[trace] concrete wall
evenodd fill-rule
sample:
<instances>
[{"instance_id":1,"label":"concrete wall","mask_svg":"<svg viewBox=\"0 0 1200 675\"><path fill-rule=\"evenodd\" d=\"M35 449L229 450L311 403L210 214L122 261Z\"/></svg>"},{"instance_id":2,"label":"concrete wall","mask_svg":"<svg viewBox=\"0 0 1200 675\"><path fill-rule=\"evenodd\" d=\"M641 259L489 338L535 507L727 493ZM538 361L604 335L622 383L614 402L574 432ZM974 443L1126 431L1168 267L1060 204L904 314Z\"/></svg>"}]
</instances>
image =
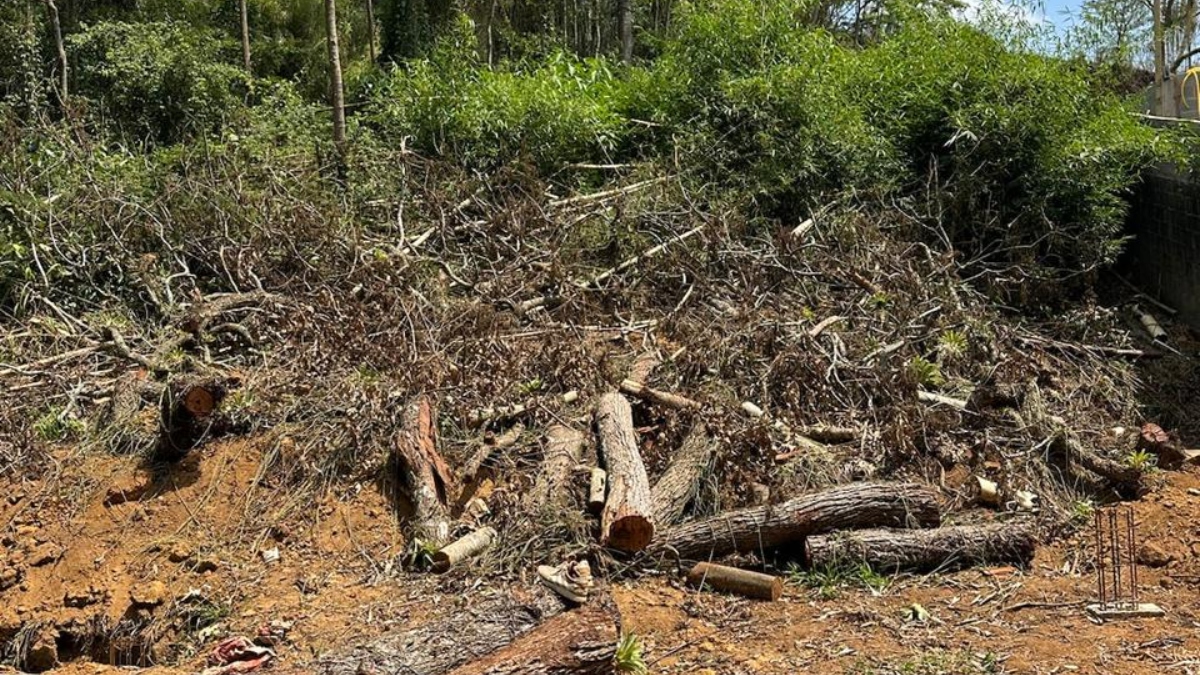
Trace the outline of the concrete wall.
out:
<instances>
[{"instance_id":1,"label":"concrete wall","mask_svg":"<svg viewBox=\"0 0 1200 675\"><path fill-rule=\"evenodd\" d=\"M1133 197L1129 221L1129 229L1134 238L1129 249L1132 274L1140 287L1178 310L1183 319L1194 326L1200 326L1200 176L1186 176L1168 165L1151 170Z\"/></svg>"}]
</instances>

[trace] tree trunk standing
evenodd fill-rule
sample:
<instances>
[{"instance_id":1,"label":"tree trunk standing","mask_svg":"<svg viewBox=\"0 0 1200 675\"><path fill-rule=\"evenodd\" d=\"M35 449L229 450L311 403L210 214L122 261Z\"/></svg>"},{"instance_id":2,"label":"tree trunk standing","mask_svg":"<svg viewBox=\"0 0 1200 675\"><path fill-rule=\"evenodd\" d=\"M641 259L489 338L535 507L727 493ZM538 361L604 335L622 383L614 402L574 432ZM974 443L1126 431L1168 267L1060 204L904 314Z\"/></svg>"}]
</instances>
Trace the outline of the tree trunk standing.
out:
<instances>
[{"instance_id":1,"label":"tree trunk standing","mask_svg":"<svg viewBox=\"0 0 1200 675\"><path fill-rule=\"evenodd\" d=\"M848 485L799 497L780 504L753 507L678 526L667 531L656 541L652 549L655 555L686 560L706 560L734 553L760 552L799 542L808 536L836 530L872 527L933 527L941 523L937 492L930 487L912 483L867 483Z\"/></svg>"},{"instance_id":2,"label":"tree trunk standing","mask_svg":"<svg viewBox=\"0 0 1200 675\"><path fill-rule=\"evenodd\" d=\"M60 77L59 94L62 105L66 105L69 94L68 60L63 37L58 9L54 0L43 0L46 7L55 42Z\"/></svg>"},{"instance_id":3,"label":"tree trunk standing","mask_svg":"<svg viewBox=\"0 0 1200 675\"><path fill-rule=\"evenodd\" d=\"M621 48L621 61L626 65L631 65L633 56L633 23L632 0L617 0L618 19Z\"/></svg>"},{"instance_id":4,"label":"tree trunk standing","mask_svg":"<svg viewBox=\"0 0 1200 675\"><path fill-rule=\"evenodd\" d=\"M344 169L346 154L346 133L345 110L342 74L339 49L336 4L336 0L325 0L326 19L330 74L330 100L333 116L333 133L335 149L339 164L339 176Z\"/></svg>"},{"instance_id":5,"label":"tree trunk standing","mask_svg":"<svg viewBox=\"0 0 1200 675\"><path fill-rule=\"evenodd\" d=\"M1163 0L1153 0L1152 7L1153 35L1153 43L1152 47L1154 63L1155 89L1154 93L1155 101L1155 115L1174 115L1165 109L1168 94L1165 90L1169 88L1169 84L1165 79L1165 47L1163 17Z\"/></svg>"},{"instance_id":6,"label":"tree trunk standing","mask_svg":"<svg viewBox=\"0 0 1200 675\"><path fill-rule=\"evenodd\" d=\"M376 34L376 24L374 14L374 0L367 0L366 5L367 21L368 25L367 30L369 53L371 63L375 63L377 59Z\"/></svg>"},{"instance_id":7,"label":"tree trunk standing","mask_svg":"<svg viewBox=\"0 0 1200 675\"><path fill-rule=\"evenodd\" d=\"M1032 560L1036 546L1036 539L1031 528L1020 524L991 524L987 525L945 527L936 529L903 531L880 529L840 532L835 534L809 537L805 544L805 559L808 569L845 568L866 564L879 573L951 571L979 565L1009 563L1025 565Z\"/></svg>"},{"instance_id":8,"label":"tree trunk standing","mask_svg":"<svg viewBox=\"0 0 1200 675\"><path fill-rule=\"evenodd\" d=\"M247 0L239 0L239 6L241 29L241 41L244 67L248 74L252 72L250 34L248 16Z\"/></svg>"}]
</instances>

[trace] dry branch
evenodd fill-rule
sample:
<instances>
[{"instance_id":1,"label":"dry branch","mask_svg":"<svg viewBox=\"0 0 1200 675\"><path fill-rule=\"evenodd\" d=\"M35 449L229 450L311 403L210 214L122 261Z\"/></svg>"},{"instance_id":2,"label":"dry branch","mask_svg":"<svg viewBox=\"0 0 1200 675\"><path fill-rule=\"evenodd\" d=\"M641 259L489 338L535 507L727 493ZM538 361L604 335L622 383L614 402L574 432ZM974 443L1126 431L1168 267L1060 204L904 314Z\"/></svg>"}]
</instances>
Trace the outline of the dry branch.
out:
<instances>
[{"instance_id":1,"label":"dry branch","mask_svg":"<svg viewBox=\"0 0 1200 675\"><path fill-rule=\"evenodd\" d=\"M1141 478L1141 471L1133 467L1099 455L1083 447L1079 441L1070 431L1062 420L1050 415L1036 384L1030 384L1024 393L1021 408L1021 417L1029 426L1032 433L1043 438L1050 438L1050 449L1062 453L1067 459L1115 484L1128 486L1137 484Z\"/></svg>"},{"instance_id":2,"label":"dry branch","mask_svg":"<svg viewBox=\"0 0 1200 675\"><path fill-rule=\"evenodd\" d=\"M958 526L924 530L875 529L843 532L809 537L805 543L805 562L810 569L843 568L867 564L875 571L883 573L949 571L980 565L991 565L1008 563L1026 565L1032 560L1037 544L1032 527L1020 524L992 524L972 526Z\"/></svg>"},{"instance_id":3,"label":"dry branch","mask_svg":"<svg viewBox=\"0 0 1200 675\"><path fill-rule=\"evenodd\" d=\"M399 484L406 488L414 510L413 518L420 538L436 543L446 540L449 529L448 498L455 492L453 475L437 450L436 418L429 400L424 397L419 397L407 405L404 411L401 427L395 436L393 450L400 476Z\"/></svg>"},{"instance_id":4,"label":"dry branch","mask_svg":"<svg viewBox=\"0 0 1200 675\"><path fill-rule=\"evenodd\" d=\"M495 450L505 448L515 444L524 430L524 425L518 422L510 429L490 442L486 442L476 450L463 466L461 477L463 483L473 482L482 466L490 457Z\"/></svg>"},{"instance_id":5,"label":"dry branch","mask_svg":"<svg viewBox=\"0 0 1200 675\"><path fill-rule=\"evenodd\" d=\"M798 542L805 537L834 530L874 527L933 527L940 523L938 495L931 487L910 483L864 483L844 486L796 498L782 504L753 507L678 526L666 532L651 549L654 554L689 560L703 560L735 553L759 552Z\"/></svg>"},{"instance_id":6,"label":"dry branch","mask_svg":"<svg viewBox=\"0 0 1200 675\"><path fill-rule=\"evenodd\" d=\"M700 403L680 395L662 391L652 388L631 379L625 379L620 386L620 392L647 402L665 407L677 409L694 409L700 407Z\"/></svg>"},{"instance_id":7,"label":"dry branch","mask_svg":"<svg viewBox=\"0 0 1200 675\"><path fill-rule=\"evenodd\" d=\"M654 485L651 492L654 509L654 520L659 527L671 525L679 520L688 504L694 497L701 479L708 469L716 449L716 444L701 424L697 424L691 431L665 471Z\"/></svg>"},{"instance_id":8,"label":"dry branch","mask_svg":"<svg viewBox=\"0 0 1200 675\"><path fill-rule=\"evenodd\" d=\"M607 471L607 497L601 517L601 544L627 552L641 551L649 544L654 534L653 507L648 477L640 455L632 420L632 412L628 401L618 393L612 392L601 397L595 412L595 417L601 452Z\"/></svg>"},{"instance_id":9,"label":"dry branch","mask_svg":"<svg viewBox=\"0 0 1200 675\"><path fill-rule=\"evenodd\" d=\"M765 574L700 561L688 572L687 579L689 584L695 587L709 586L718 591L734 593L748 597L773 601L778 600L782 593L783 584L780 578Z\"/></svg>"}]
</instances>

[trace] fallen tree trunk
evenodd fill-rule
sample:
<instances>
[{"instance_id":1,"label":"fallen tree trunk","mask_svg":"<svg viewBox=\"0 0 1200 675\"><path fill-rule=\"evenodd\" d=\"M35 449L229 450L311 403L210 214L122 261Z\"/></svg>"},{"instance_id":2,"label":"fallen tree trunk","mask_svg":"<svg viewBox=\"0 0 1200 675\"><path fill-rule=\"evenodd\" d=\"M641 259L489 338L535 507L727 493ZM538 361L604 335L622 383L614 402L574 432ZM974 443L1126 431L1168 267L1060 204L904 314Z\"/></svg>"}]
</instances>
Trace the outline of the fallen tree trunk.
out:
<instances>
[{"instance_id":1,"label":"fallen tree trunk","mask_svg":"<svg viewBox=\"0 0 1200 675\"><path fill-rule=\"evenodd\" d=\"M569 483L572 469L580 461L584 443L584 436L582 432L562 425L553 425L547 431L543 464L535 483L525 500L526 508L538 508L548 505L561 505L569 491Z\"/></svg>"},{"instance_id":2,"label":"fallen tree trunk","mask_svg":"<svg viewBox=\"0 0 1200 675\"><path fill-rule=\"evenodd\" d=\"M1037 544L1032 527L1022 524L992 524L977 526L958 526L924 530L906 530L878 529L850 531L808 537L805 543L805 559L808 569L843 568L866 564L879 573L950 571L974 566L1011 563L1025 565L1032 560Z\"/></svg>"},{"instance_id":3,"label":"fallen tree trunk","mask_svg":"<svg viewBox=\"0 0 1200 675\"><path fill-rule=\"evenodd\" d=\"M653 506L648 477L637 446L630 404L621 394L613 392L601 397L596 409L595 416L601 451L607 469L607 496L601 516L601 544L626 552L637 552L647 547L654 536Z\"/></svg>"},{"instance_id":4,"label":"fallen tree trunk","mask_svg":"<svg viewBox=\"0 0 1200 675\"><path fill-rule=\"evenodd\" d=\"M315 664L315 670L323 675L360 675L364 673L420 673L424 675L444 675L467 662L495 652L564 611L564 603L548 589L536 587L528 590L520 589L513 593L506 592L490 598L471 597L459 608L450 610L446 616L404 633L385 635L371 642L353 649L325 655Z\"/></svg>"},{"instance_id":5,"label":"fallen tree trunk","mask_svg":"<svg viewBox=\"0 0 1200 675\"><path fill-rule=\"evenodd\" d=\"M811 535L837 530L873 527L935 527L941 522L937 491L924 485L908 483L864 483L843 486L799 497L780 504L753 507L678 526L666 532L651 549L654 554L688 560L705 560L735 553L759 552L798 542Z\"/></svg>"},{"instance_id":6,"label":"fallen tree trunk","mask_svg":"<svg viewBox=\"0 0 1200 675\"><path fill-rule=\"evenodd\" d=\"M707 432L702 424L697 424L688 435L663 474L654 485L651 491L655 523L659 526L671 525L678 521L687 505L695 496L700 480L708 469L717 445Z\"/></svg>"},{"instance_id":7,"label":"fallen tree trunk","mask_svg":"<svg viewBox=\"0 0 1200 675\"><path fill-rule=\"evenodd\" d=\"M778 577L736 568L704 562L699 562L688 572L687 579L689 585L699 588L707 585L718 591L734 593L752 598L775 601L781 596L783 587L782 580Z\"/></svg>"},{"instance_id":8,"label":"fallen tree trunk","mask_svg":"<svg viewBox=\"0 0 1200 675\"><path fill-rule=\"evenodd\" d=\"M449 496L455 492L453 475L437 450L435 416L428 398L420 397L406 405L400 428L394 439L394 457L399 476L398 484L405 487L413 508L413 519L419 537L428 542L441 543L447 538L449 530Z\"/></svg>"},{"instance_id":9,"label":"fallen tree trunk","mask_svg":"<svg viewBox=\"0 0 1200 675\"><path fill-rule=\"evenodd\" d=\"M611 598L603 597L593 600L579 609L559 614L500 649L484 657L453 670L449 675L607 675L615 671L613 663L621 631L620 613Z\"/></svg>"}]
</instances>

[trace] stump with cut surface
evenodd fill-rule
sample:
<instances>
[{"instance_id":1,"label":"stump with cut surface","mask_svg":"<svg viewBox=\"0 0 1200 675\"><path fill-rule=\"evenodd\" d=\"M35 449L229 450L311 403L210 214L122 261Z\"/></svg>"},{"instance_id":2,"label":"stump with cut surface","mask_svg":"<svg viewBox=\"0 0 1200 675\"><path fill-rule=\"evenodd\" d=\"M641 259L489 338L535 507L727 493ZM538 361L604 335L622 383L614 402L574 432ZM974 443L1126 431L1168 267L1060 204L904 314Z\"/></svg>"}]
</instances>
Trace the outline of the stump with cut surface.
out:
<instances>
[{"instance_id":1,"label":"stump with cut surface","mask_svg":"<svg viewBox=\"0 0 1200 675\"><path fill-rule=\"evenodd\" d=\"M879 573L951 571L979 565L1012 564L1028 565L1031 561L1038 543L1032 527L1022 524L990 524L986 525L946 527L926 530L871 529L808 537L805 543L805 561L809 569L856 567L865 563Z\"/></svg>"},{"instance_id":2,"label":"stump with cut surface","mask_svg":"<svg viewBox=\"0 0 1200 675\"><path fill-rule=\"evenodd\" d=\"M687 560L705 560L735 553L759 552L798 542L808 536L836 530L881 527L921 528L937 526L940 522L938 493L930 487L911 483L862 483L839 487L795 498L781 504L752 507L677 526L665 532L653 547L653 554Z\"/></svg>"},{"instance_id":3,"label":"stump with cut surface","mask_svg":"<svg viewBox=\"0 0 1200 675\"><path fill-rule=\"evenodd\" d=\"M440 543L447 538L449 530L448 500L454 489L453 475L437 450L436 419L431 403L424 397L419 397L406 405L402 418L401 427L395 436L393 449L396 467L399 472L399 484L405 489L413 507L413 519L417 528L417 536L429 542Z\"/></svg>"},{"instance_id":4,"label":"stump with cut surface","mask_svg":"<svg viewBox=\"0 0 1200 675\"><path fill-rule=\"evenodd\" d=\"M673 524L679 520L688 504L695 496L701 479L708 470L717 445L701 424L697 424L688 435L663 474L654 485L651 491L655 523L660 527Z\"/></svg>"},{"instance_id":5,"label":"stump with cut surface","mask_svg":"<svg viewBox=\"0 0 1200 675\"><path fill-rule=\"evenodd\" d=\"M620 615L614 602L607 595L593 599L579 609L559 614L518 638L508 645L482 658L455 669L450 675L608 675L614 672L613 662L621 630Z\"/></svg>"},{"instance_id":6,"label":"stump with cut surface","mask_svg":"<svg viewBox=\"0 0 1200 675\"><path fill-rule=\"evenodd\" d=\"M607 469L607 496L601 516L601 544L624 552L637 552L647 547L654 536L653 506L648 477L638 449L632 421L632 411L628 402L620 393L612 392L601 397L595 412L595 418L601 453Z\"/></svg>"}]
</instances>

